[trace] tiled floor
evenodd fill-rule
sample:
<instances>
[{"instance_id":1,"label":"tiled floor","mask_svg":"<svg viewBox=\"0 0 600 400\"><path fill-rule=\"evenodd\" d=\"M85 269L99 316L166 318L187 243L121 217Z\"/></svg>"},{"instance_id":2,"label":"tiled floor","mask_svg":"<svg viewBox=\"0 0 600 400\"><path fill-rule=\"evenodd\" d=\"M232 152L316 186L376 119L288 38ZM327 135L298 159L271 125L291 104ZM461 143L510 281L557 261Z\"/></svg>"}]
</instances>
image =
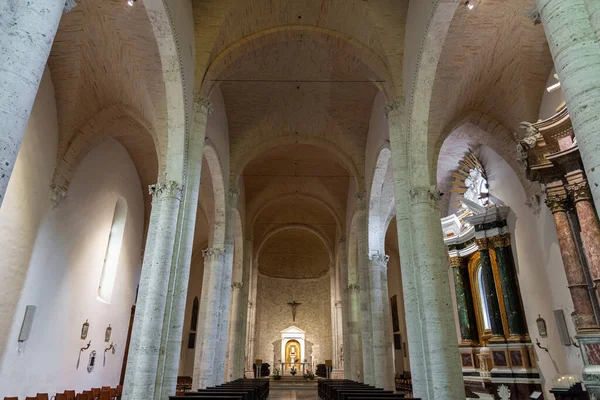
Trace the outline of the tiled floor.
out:
<instances>
[{"instance_id":1,"label":"tiled floor","mask_svg":"<svg viewBox=\"0 0 600 400\"><path fill-rule=\"evenodd\" d=\"M310 400L308 399L314 400L318 399L318 396L316 390L283 390L271 389L269 395L268 399L271 400Z\"/></svg>"}]
</instances>

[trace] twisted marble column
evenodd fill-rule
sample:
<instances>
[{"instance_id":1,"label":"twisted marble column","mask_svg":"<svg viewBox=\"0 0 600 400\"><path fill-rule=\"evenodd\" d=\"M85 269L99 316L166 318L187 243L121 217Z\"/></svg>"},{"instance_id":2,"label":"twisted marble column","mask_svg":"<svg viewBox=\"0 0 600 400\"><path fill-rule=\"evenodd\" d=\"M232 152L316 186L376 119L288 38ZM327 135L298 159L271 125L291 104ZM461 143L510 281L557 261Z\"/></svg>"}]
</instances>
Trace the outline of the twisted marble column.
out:
<instances>
[{"instance_id":1,"label":"twisted marble column","mask_svg":"<svg viewBox=\"0 0 600 400\"><path fill-rule=\"evenodd\" d=\"M154 240L154 250L152 254L152 261L145 267L150 270L142 274L140 285L145 290L139 292L140 306L136 307L136 315L134 321L134 331L139 335L139 339L135 341L133 349L130 345L130 354L134 353L133 360L134 364L127 370L125 382L127 400L144 400L161 397L155 392L158 376L161 372L159 368L160 353L163 333L163 324L168 297L169 280L172 266L177 223L181 197L181 187L176 181L160 182L151 189L152 194L160 203L160 212Z\"/></svg>"},{"instance_id":2,"label":"twisted marble column","mask_svg":"<svg viewBox=\"0 0 600 400\"><path fill-rule=\"evenodd\" d=\"M189 139L187 158L187 169L186 183L181 208L177 232L178 234L175 247L174 266L171 271L167 307L163 324L163 333L156 392L159 400L175 394L180 360L183 328L188 289L199 194L202 162L207 122L211 109L210 101L196 96L194 100L194 129Z\"/></svg>"},{"instance_id":3,"label":"twisted marble column","mask_svg":"<svg viewBox=\"0 0 600 400\"><path fill-rule=\"evenodd\" d=\"M356 203L357 239L357 259L360 284L360 317L359 319L361 328L363 376L364 383L375 385L373 341L373 329L371 309L371 294L368 251L368 228L367 219L366 196L364 192L360 192L355 195Z\"/></svg>"},{"instance_id":4,"label":"twisted marble column","mask_svg":"<svg viewBox=\"0 0 600 400\"><path fill-rule=\"evenodd\" d=\"M216 380L215 367L215 362L219 339L219 329L218 331L221 284L221 269L223 262L224 248L209 248L203 251L204 261L204 271L202 289L202 297L200 303L199 318L200 324L197 332L195 358L194 363L193 388L205 388L214 384Z\"/></svg>"},{"instance_id":5,"label":"twisted marble column","mask_svg":"<svg viewBox=\"0 0 600 400\"><path fill-rule=\"evenodd\" d=\"M583 267L568 218L566 205L567 199L567 193L561 182L556 185L548 185L546 189L546 204L553 214L563 264L569 289L573 302L575 315L576 326L577 332L597 331L598 327L595 320L594 312Z\"/></svg>"},{"instance_id":6,"label":"twisted marble column","mask_svg":"<svg viewBox=\"0 0 600 400\"><path fill-rule=\"evenodd\" d=\"M473 300L469 274L465 260L460 257L453 257L449 259L453 272L454 284L459 326L461 334L460 346L474 346L479 341Z\"/></svg>"},{"instance_id":7,"label":"twisted marble column","mask_svg":"<svg viewBox=\"0 0 600 400\"><path fill-rule=\"evenodd\" d=\"M585 0L536 0L537 6L556 68L572 122L580 153L591 188L593 197L596 204L600 204L600 135L598 135L598 126L600 122L600 42L594 30L585 6Z\"/></svg>"},{"instance_id":8,"label":"twisted marble column","mask_svg":"<svg viewBox=\"0 0 600 400\"><path fill-rule=\"evenodd\" d=\"M11 176L44 70L63 12L68 12L77 4L72 0L39 0L33 1L5 0L0 7L0 66L0 133L0 193L0 208Z\"/></svg>"},{"instance_id":9,"label":"twisted marble column","mask_svg":"<svg viewBox=\"0 0 600 400\"><path fill-rule=\"evenodd\" d=\"M487 307L490 320L492 335L491 341L504 341L505 339L504 331L498 297L489 249L489 240L486 238L475 239L479 249L483 282L478 283L484 287L486 296L485 300Z\"/></svg>"}]
</instances>

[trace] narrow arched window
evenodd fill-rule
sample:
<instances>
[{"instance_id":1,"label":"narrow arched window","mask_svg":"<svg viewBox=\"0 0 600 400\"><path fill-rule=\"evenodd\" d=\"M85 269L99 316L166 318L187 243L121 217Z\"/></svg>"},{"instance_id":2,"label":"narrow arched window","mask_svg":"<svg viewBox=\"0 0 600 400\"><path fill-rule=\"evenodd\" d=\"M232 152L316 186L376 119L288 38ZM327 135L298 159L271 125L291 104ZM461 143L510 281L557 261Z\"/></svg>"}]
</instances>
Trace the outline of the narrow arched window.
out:
<instances>
[{"instance_id":1,"label":"narrow arched window","mask_svg":"<svg viewBox=\"0 0 600 400\"><path fill-rule=\"evenodd\" d=\"M192 313L191 318L191 323L190 330L195 332L197 329L198 318L199 306L199 301L198 297L195 297L193 301Z\"/></svg>"},{"instance_id":2,"label":"narrow arched window","mask_svg":"<svg viewBox=\"0 0 600 400\"><path fill-rule=\"evenodd\" d=\"M116 204L110 232L102 270L97 299L103 302L110 304L115 281L123 238L127 214L127 205L125 199L119 199Z\"/></svg>"}]
</instances>

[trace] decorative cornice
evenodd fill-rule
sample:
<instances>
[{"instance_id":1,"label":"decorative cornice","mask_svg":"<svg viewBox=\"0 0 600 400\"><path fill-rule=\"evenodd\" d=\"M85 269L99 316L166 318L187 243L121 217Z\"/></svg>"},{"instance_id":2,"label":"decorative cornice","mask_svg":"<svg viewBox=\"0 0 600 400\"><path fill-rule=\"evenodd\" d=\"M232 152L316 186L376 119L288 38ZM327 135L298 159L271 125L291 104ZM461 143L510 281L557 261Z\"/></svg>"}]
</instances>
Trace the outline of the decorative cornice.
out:
<instances>
[{"instance_id":1,"label":"decorative cornice","mask_svg":"<svg viewBox=\"0 0 600 400\"><path fill-rule=\"evenodd\" d=\"M587 181L579 181L581 182L574 183L567 186L567 190L569 194L570 194L572 198L574 203L582 201L590 201L592 198L589 186Z\"/></svg>"},{"instance_id":2,"label":"decorative cornice","mask_svg":"<svg viewBox=\"0 0 600 400\"><path fill-rule=\"evenodd\" d=\"M67 189L61 186L51 183L50 186L50 194L52 206L52 208L56 208L61 200L65 197L67 193Z\"/></svg>"},{"instance_id":3,"label":"decorative cornice","mask_svg":"<svg viewBox=\"0 0 600 400\"><path fill-rule=\"evenodd\" d=\"M567 197L562 195L551 195L546 197L545 203L553 214L559 212L566 212L567 210L566 204L567 200Z\"/></svg>"},{"instance_id":4,"label":"decorative cornice","mask_svg":"<svg viewBox=\"0 0 600 400\"><path fill-rule=\"evenodd\" d=\"M178 182L172 181L167 181L165 182L160 182L149 186L149 192L152 197L158 199L169 197L173 197L181 200L182 186Z\"/></svg>"},{"instance_id":5,"label":"decorative cornice","mask_svg":"<svg viewBox=\"0 0 600 400\"><path fill-rule=\"evenodd\" d=\"M460 268L461 267L465 267L466 265L465 259L461 257L450 257L449 260L452 267Z\"/></svg>"},{"instance_id":6,"label":"decorative cornice","mask_svg":"<svg viewBox=\"0 0 600 400\"><path fill-rule=\"evenodd\" d=\"M479 250L485 250L489 249L489 242L488 238L477 238L476 241L477 247L478 245Z\"/></svg>"},{"instance_id":7,"label":"decorative cornice","mask_svg":"<svg viewBox=\"0 0 600 400\"><path fill-rule=\"evenodd\" d=\"M243 286L243 282L234 282L231 284L231 288L236 291L237 291L241 290Z\"/></svg>"},{"instance_id":8,"label":"decorative cornice","mask_svg":"<svg viewBox=\"0 0 600 400\"><path fill-rule=\"evenodd\" d=\"M511 245L510 234L508 233L504 233L506 234L498 235L489 238L489 241L492 247L495 248L507 247Z\"/></svg>"},{"instance_id":9,"label":"decorative cornice","mask_svg":"<svg viewBox=\"0 0 600 400\"><path fill-rule=\"evenodd\" d=\"M213 111L212 104L207 98L201 97L200 95L196 95L195 94L193 103L194 111L197 113L201 113L208 117L211 113Z\"/></svg>"},{"instance_id":10,"label":"decorative cornice","mask_svg":"<svg viewBox=\"0 0 600 400\"><path fill-rule=\"evenodd\" d=\"M387 103L384 109L385 114L386 118L390 119L389 118L390 114L396 112L400 110L403 103L402 101L397 99Z\"/></svg>"},{"instance_id":11,"label":"decorative cornice","mask_svg":"<svg viewBox=\"0 0 600 400\"><path fill-rule=\"evenodd\" d=\"M427 187L423 186L418 187L414 187L410 189L410 196L412 204L425 203L429 203L434 206L437 207L441 198L444 195L434 186Z\"/></svg>"},{"instance_id":12,"label":"decorative cornice","mask_svg":"<svg viewBox=\"0 0 600 400\"><path fill-rule=\"evenodd\" d=\"M64 13L68 13L70 12L78 5L76 1L74 0L66 0L64 6L64 10L63 8Z\"/></svg>"},{"instance_id":13,"label":"decorative cornice","mask_svg":"<svg viewBox=\"0 0 600 400\"><path fill-rule=\"evenodd\" d=\"M220 248L208 248L203 250L202 249L202 253L205 261L208 261L212 259L219 259L224 255L225 251L224 249Z\"/></svg>"},{"instance_id":14,"label":"decorative cornice","mask_svg":"<svg viewBox=\"0 0 600 400\"><path fill-rule=\"evenodd\" d=\"M360 290L360 285L358 284L348 284L348 291L353 292L359 292Z\"/></svg>"}]
</instances>

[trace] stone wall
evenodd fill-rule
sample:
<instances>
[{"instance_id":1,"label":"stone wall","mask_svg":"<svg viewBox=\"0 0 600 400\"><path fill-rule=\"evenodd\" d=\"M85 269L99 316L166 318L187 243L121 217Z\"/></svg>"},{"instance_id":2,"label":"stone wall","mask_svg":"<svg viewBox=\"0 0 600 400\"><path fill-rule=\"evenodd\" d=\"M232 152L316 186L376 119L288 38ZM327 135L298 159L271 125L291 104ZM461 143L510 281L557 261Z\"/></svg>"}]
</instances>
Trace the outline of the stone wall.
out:
<instances>
[{"instance_id":1,"label":"stone wall","mask_svg":"<svg viewBox=\"0 0 600 400\"><path fill-rule=\"evenodd\" d=\"M255 344L256 348L255 359L260 359L272 365L280 359L280 349L281 331L293 325L305 331L306 335L305 340L308 348L312 342L313 348L313 364L324 363L324 359L332 359L332 346L330 276L328 272L325 276L315 279L289 279L273 278L260 274L258 278L257 310ZM291 307L287 303L294 300L301 304L297 309L296 322L292 321ZM277 350L277 358L274 360L274 344ZM302 359L307 359L306 355L302 355Z\"/></svg>"}]
</instances>

